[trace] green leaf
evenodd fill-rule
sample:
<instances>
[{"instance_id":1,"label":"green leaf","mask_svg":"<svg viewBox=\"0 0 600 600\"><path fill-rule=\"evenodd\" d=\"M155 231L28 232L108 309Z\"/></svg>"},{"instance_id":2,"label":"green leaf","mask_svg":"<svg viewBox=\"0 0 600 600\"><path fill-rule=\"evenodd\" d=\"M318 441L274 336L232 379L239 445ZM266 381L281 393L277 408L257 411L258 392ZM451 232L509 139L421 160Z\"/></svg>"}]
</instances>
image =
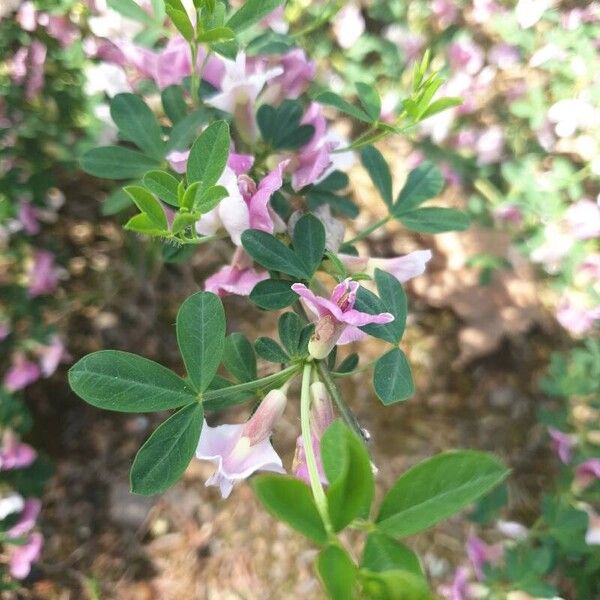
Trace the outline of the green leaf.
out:
<instances>
[{"instance_id":1,"label":"green leaf","mask_svg":"<svg viewBox=\"0 0 600 600\"><path fill-rule=\"evenodd\" d=\"M358 366L359 360L358 354L354 353L347 356L338 366L335 370L338 373L348 373L354 370Z\"/></svg>"},{"instance_id":2,"label":"green leaf","mask_svg":"<svg viewBox=\"0 0 600 600\"><path fill-rule=\"evenodd\" d=\"M374 123L379 120L381 113L381 100L377 91L375 88L367 84L358 81L355 85L361 104L367 114Z\"/></svg>"},{"instance_id":3,"label":"green leaf","mask_svg":"<svg viewBox=\"0 0 600 600\"><path fill-rule=\"evenodd\" d=\"M295 42L293 38L285 34L278 33L269 29L249 42L246 48L246 52L247 56L252 56L280 54L284 54L290 51L295 46Z\"/></svg>"},{"instance_id":4,"label":"green leaf","mask_svg":"<svg viewBox=\"0 0 600 600\"><path fill-rule=\"evenodd\" d=\"M374 495L374 483L369 456L362 441L338 419L327 430L324 434L321 441L321 457L325 473L329 481L329 485L326 493L327 497L329 512L333 527L336 532L343 529L357 517L367 518Z\"/></svg>"},{"instance_id":5,"label":"green leaf","mask_svg":"<svg viewBox=\"0 0 600 600\"><path fill-rule=\"evenodd\" d=\"M179 183L177 179L165 171L154 170L146 173L143 178L143 183L151 192L155 194L166 203L174 207L179 207L177 190Z\"/></svg>"},{"instance_id":6,"label":"green leaf","mask_svg":"<svg viewBox=\"0 0 600 600\"><path fill-rule=\"evenodd\" d=\"M89 404L99 408L121 412L153 412L176 408L192 402L197 398L192 388L184 380L168 369L152 361L131 353L109 350L104 350L87 355L78 361L69 371L68 379L72 390Z\"/></svg>"},{"instance_id":7,"label":"green leaf","mask_svg":"<svg viewBox=\"0 0 600 600\"><path fill-rule=\"evenodd\" d=\"M186 189L180 201L180 207L188 210L192 210L200 191L200 182L194 182Z\"/></svg>"},{"instance_id":8,"label":"green leaf","mask_svg":"<svg viewBox=\"0 0 600 600\"><path fill-rule=\"evenodd\" d=\"M203 422L203 410L201 402L194 402L184 407L166 420L156 429L140 449L135 457L130 474L131 491L136 494L149 495L161 493L178 481L194 456L198 444Z\"/></svg>"},{"instance_id":9,"label":"green leaf","mask_svg":"<svg viewBox=\"0 0 600 600\"><path fill-rule=\"evenodd\" d=\"M204 214L216 207L220 202L220 201L228 196L228 190L224 187L219 185L210 187L202 192L199 197L197 195L196 197L193 208L198 211Z\"/></svg>"},{"instance_id":10,"label":"green leaf","mask_svg":"<svg viewBox=\"0 0 600 600\"><path fill-rule=\"evenodd\" d=\"M305 273L310 279L321 263L325 249L326 237L324 226L318 218L310 214L306 214L299 219L294 228L293 236L294 248L294 252L304 266Z\"/></svg>"},{"instance_id":11,"label":"green leaf","mask_svg":"<svg viewBox=\"0 0 600 600\"><path fill-rule=\"evenodd\" d=\"M295 312L286 312L279 317L278 324L278 330L279 338L290 356L294 357L299 355L300 337L305 323L302 320Z\"/></svg>"},{"instance_id":12,"label":"green leaf","mask_svg":"<svg viewBox=\"0 0 600 600\"><path fill-rule=\"evenodd\" d=\"M463 213L455 209L438 207L428 207L418 209L402 214L398 217L402 224L409 229L422 233L430 233L432 234L450 231L462 231L467 229L470 224L469 218Z\"/></svg>"},{"instance_id":13,"label":"green leaf","mask_svg":"<svg viewBox=\"0 0 600 600\"><path fill-rule=\"evenodd\" d=\"M394 348L382 356L378 359L374 369L373 378L374 387L377 395L385 406L407 399L414 394L415 389L409 364L404 353L398 348Z\"/></svg>"},{"instance_id":14,"label":"green leaf","mask_svg":"<svg viewBox=\"0 0 600 600\"><path fill-rule=\"evenodd\" d=\"M197 37L197 42L219 42L231 40L235 38L235 33L231 28L227 27L217 27L212 29L201 32Z\"/></svg>"},{"instance_id":15,"label":"green leaf","mask_svg":"<svg viewBox=\"0 0 600 600\"><path fill-rule=\"evenodd\" d=\"M101 214L105 216L115 215L126 208L130 207L132 203L131 199L121 188L117 188L104 199L101 206Z\"/></svg>"},{"instance_id":16,"label":"green leaf","mask_svg":"<svg viewBox=\"0 0 600 600\"><path fill-rule=\"evenodd\" d=\"M162 90L161 95L161 101L165 113L174 125L187 116L187 107L184 94L184 88L180 85L171 85Z\"/></svg>"},{"instance_id":17,"label":"green leaf","mask_svg":"<svg viewBox=\"0 0 600 600\"><path fill-rule=\"evenodd\" d=\"M312 274L308 274L304 265L293 251L276 238L268 233L259 230L251 229L243 232L241 238L242 243L245 249L254 260L269 270L279 271L300 279L309 279Z\"/></svg>"},{"instance_id":18,"label":"green leaf","mask_svg":"<svg viewBox=\"0 0 600 600\"><path fill-rule=\"evenodd\" d=\"M142 177L144 173L159 166L159 161L149 157L136 151L119 146L106 146L104 147L94 148L83 155L80 162L82 169L87 173L97 177L109 179L132 179Z\"/></svg>"},{"instance_id":19,"label":"green leaf","mask_svg":"<svg viewBox=\"0 0 600 600\"><path fill-rule=\"evenodd\" d=\"M177 29L186 40L191 42L194 38L194 28L184 7L180 0L165 0L165 7L167 15L169 16Z\"/></svg>"},{"instance_id":20,"label":"green leaf","mask_svg":"<svg viewBox=\"0 0 600 600\"><path fill-rule=\"evenodd\" d=\"M262 475L255 478L252 482L252 486L258 498L268 511L277 518L283 521L300 533L318 544L326 543L327 535L312 496L310 488L300 480L290 477L275 475Z\"/></svg>"},{"instance_id":21,"label":"green leaf","mask_svg":"<svg viewBox=\"0 0 600 600\"><path fill-rule=\"evenodd\" d=\"M355 307L359 311L374 315L383 313L388 311L382 299L369 290L361 286L357 292ZM360 327L360 329L372 336L385 340L396 345L396 340L398 331L398 327L394 326L394 322L382 325L373 324Z\"/></svg>"},{"instance_id":22,"label":"green leaf","mask_svg":"<svg viewBox=\"0 0 600 600\"><path fill-rule=\"evenodd\" d=\"M173 151L182 151L187 149L197 136L198 130L208 119L208 112L203 109L199 109L188 114L176 123L175 123L170 132L166 148L167 154Z\"/></svg>"},{"instance_id":23,"label":"green leaf","mask_svg":"<svg viewBox=\"0 0 600 600\"><path fill-rule=\"evenodd\" d=\"M199 181L203 190L214 185L222 174L228 160L230 143L229 126L225 121L216 121L203 132L194 143L191 149L187 165L187 174L188 184Z\"/></svg>"},{"instance_id":24,"label":"green leaf","mask_svg":"<svg viewBox=\"0 0 600 600\"><path fill-rule=\"evenodd\" d=\"M406 295L400 282L391 274L376 268L375 273L375 279L380 299L385 311L391 313L394 317L394 321L385 325L371 325L363 327L363 330L370 335L386 340L393 344L399 344L405 329L408 308Z\"/></svg>"},{"instance_id":25,"label":"green leaf","mask_svg":"<svg viewBox=\"0 0 600 600\"><path fill-rule=\"evenodd\" d=\"M197 213L178 212L175 216L173 221L172 228L172 233L175 234L185 230L186 228L194 226L200 217L201 216Z\"/></svg>"},{"instance_id":26,"label":"green leaf","mask_svg":"<svg viewBox=\"0 0 600 600\"><path fill-rule=\"evenodd\" d=\"M108 0L107 3L109 7L126 17L146 24L154 24L152 17L145 11L133 0Z\"/></svg>"},{"instance_id":27,"label":"green leaf","mask_svg":"<svg viewBox=\"0 0 600 600\"><path fill-rule=\"evenodd\" d=\"M441 112L448 109L456 106L460 106L463 102L462 98L456 97L444 97L432 102L421 116L421 120L425 119Z\"/></svg>"},{"instance_id":28,"label":"green leaf","mask_svg":"<svg viewBox=\"0 0 600 600\"><path fill-rule=\"evenodd\" d=\"M313 136L315 131L314 126L306 124L300 124L304 111L304 105L298 100L286 99L276 108L266 104L262 105L257 112L257 120L263 139L273 149L282 149L293 150L305 145Z\"/></svg>"},{"instance_id":29,"label":"green leaf","mask_svg":"<svg viewBox=\"0 0 600 600\"><path fill-rule=\"evenodd\" d=\"M319 554L317 560L317 570L329 597L333 600L351 600L354 598L353 591L357 575L357 568L353 561L343 549L338 546L330 545L323 549Z\"/></svg>"},{"instance_id":30,"label":"green leaf","mask_svg":"<svg viewBox=\"0 0 600 600\"><path fill-rule=\"evenodd\" d=\"M197 391L202 392L206 390L216 373L223 354L225 341L225 314L221 300L214 294L207 292L199 292L189 297L183 304L178 311L176 326L178 344L190 379Z\"/></svg>"},{"instance_id":31,"label":"green leaf","mask_svg":"<svg viewBox=\"0 0 600 600\"><path fill-rule=\"evenodd\" d=\"M277 342L270 338L266 337L259 337L255 343L255 349L257 354L267 361L280 364L289 362L290 358Z\"/></svg>"},{"instance_id":32,"label":"green leaf","mask_svg":"<svg viewBox=\"0 0 600 600\"><path fill-rule=\"evenodd\" d=\"M476 451L457 451L440 454L413 467L400 477L384 498L376 521L380 529L389 535L398 536L407 536L428 528L438 522L460 511L497 485L508 475L508 471L499 459L489 454Z\"/></svg>"},{"instance_id":33,"label":"green leaf","mask_svg":"<svg viewBox=\"0 0 600 600\"><path fill-rule=\"evenodd\" d=\"M123 189L131 198L141 212L147 215L157 229L164 230L168 229L167 219L161 204L149 191L142 187L138 186L128 186Z\"/></svg>"},{"instance_id":34,"label":"green leaf","mask_svg":"<svg viewBox=\"0 0 600 600\"><path fill-rule=\"evenodd\" d=\"M364 569L359 572L360 581L363 587L364 597L370 600L434 600L434 597L429 590L427 583L424 577L408 571L399 570L375 572Z\"/></svg>"},{"instance_id":35,"label":"green leaf","mask_svg":"<svg viewBox=\"0 0 600 600\"><path fill-rule=\"evenodd\" d=\"M260 21L272 12L282 4L285 0L247 0L242 5L226 22L226 26L238 33L247 29Z\"/></svg>"},{"instance_id":36,"label":"green leaf","mask_svg":"<svg viewBox=\"0 0 600 600\"><path fill-rule=\"evenodd\" d=\"M164 229L158 228L151 218L146 213L142 213L134 216L127 221L124 226L124 229L130 231L146 235L157 237L163 236L166 232Z\"/></svg>"},{"instance_id":37,"label":"green leaf","mask_svg":"<svg viewBox=\"0 0 600 600\"><path fill-rule=\"evenodd\" d=\"M150 108L139 96L129 93L118 93L112 100L110 107L111 117L124 137L135 144L148 155L159 160L163 158L165 152L165 148L159 123Z\"/></svg>"},{"instance_id":38,"label":"green leaf","mask_svg":"<svg viewBox=\"0 0 600 600\"><path fill-rule=\"evenodd\" d=\"M442 174L436 166L429 162L424 162L412 170L409 174L407 179L397 198L392 211L393 215L397 217L417 207L425 201L439 195L443 189L444 181Z\"/></svg>"},{"instance_id":39,"label":"green leaf","mask_svg":"<svg viewBox=\"0 0 600 600\"><path fill-rule=\"evenodd\" d=\"M257 379L257 369L256 358L252 344L249 341L245 336L239 333L234 333L226 337L223 356L223 363L228 372L239 382L243 382L252 381Z\"/></svg>"},{"instance_id":40,"label":"green leaf","mask_svg":"<svg viewBox=\"0 0 600 600\"><path fill-rule=\"evenodd\" d=\"M297 301L298 296L291 288L292 282L278 279L268 279L258 283L253 289L250 294L249 299L258 306L266 310L276 310L287 307Z\"/></svg>"},{"instance_id":41,"label":"green leaf","mask_svg":"<svg viewBox=\"0 0 600 600\"><path fill-rule=\"evenodd\" d=\"M389 168L381 153L374 146L367 146L361 152L361 161L364 167L367 171L373 183L378 190L387 207L391 210L393 205L392 188L392 180Z\"/></svg>"},{"instance_id":42,"label":"green leaf","mask_svg":"<svg viewBox=\"0 0 600 600\"><path fill-rule=\"evenodd\" d=\"M413 551L406 546L384 534L378 531L374 531L368 534L362 557L361 567L377 572L392 570L403 570L422 575L422 569L418 558Z\"/></svg>"},{"instance_id":43,"label":"green leaf","mask_svg":"<svg viewBox=\"0 0 600 600\"><path fill-rule=\"evenodd\" d=\"M356 119L370 124L373 120L362 110L354 106L338 95L331 91L327 91L318 95L315 99L316 102L334 107L340 111L349 115Z\"/></svg>"}]
</instances>

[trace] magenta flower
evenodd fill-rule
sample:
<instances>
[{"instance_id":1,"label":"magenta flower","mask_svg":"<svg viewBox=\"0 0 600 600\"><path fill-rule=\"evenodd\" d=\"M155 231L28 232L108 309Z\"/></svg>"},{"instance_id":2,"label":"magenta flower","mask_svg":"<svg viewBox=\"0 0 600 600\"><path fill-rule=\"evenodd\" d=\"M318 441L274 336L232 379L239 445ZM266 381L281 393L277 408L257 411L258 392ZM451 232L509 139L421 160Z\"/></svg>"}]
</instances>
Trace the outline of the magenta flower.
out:
<instances>
[{"instance_id":1,"label":"magenta flower","mask_svg":"<svg viewBox=\"0 0 600 600\"><path fill-rule=\"evenodd\" d=\"M33 498L25 500L21 514L16 524L8 530L8 536L15 538L23 536L33 529L35 525L41 509L41 501L38 499Z\"/></svg>"},{"instance_id":2,"label":"magenta flower","mask_svg":"<svg viewBox=\"0 0 600 600\"><path fill-rule=\"evenodd\" d=\"M239 247L234 254L231 264L223 267L213 275L207 278L205 282L205 290L216 294L222 297L229 295L233 295L248 296L254 288L256 284L268 278L268 274L266 271L260 272L253 268L253 261L241 246Z\"/></svg>"},{"instance_id":3,"label":"magenta flower","mask_svg":"<svg viewBox=\"0 0 600 600\"><path fill-rule=\"evenodd\" d=\"M424 273L426 267L426 263L431 259L432 255L431 250L417 250L406 255L392 258L382 258L360 257L343 254L339 254L338 257L347 269L350 274L366 273L373 278L376 268L387 272L403 283Z\"/></svg>"},{"instance_id":4,"label":"magenta flower","mask_svg":"<svg viewBox=\"0 0 600 600\"><path fill-rule=\"evenodd\" d=\"M316 67L314 61L308 60L304 49L297 48L281 56L279 62L283 68L283 73L271 79L268 84L263 97L265 102L274 104L286 99L295 99L305 92L309 85L314 79L316 71Z\"/></svg>"},{"instance_id":5,"label":"magenta flower","mask_svg":"<svg viewBox=\"0 0 600 600\"><path fill-rule=\"evenodd\" d=\"M23 579L27 577L31 571L31 567L32 563L36 562L40 557L43 545L43 536L37 532L33 532L29 539L24 545L14 546L11 552L9 563L10 574L17 579Z\"/></svg>"},{"instance_id":6,"label":"magenta flower","mask_svg":"<svg viewBox=\"0 0 600 600\"><path fill-rule=\"evenodd\" d=\"M474 75L480 71L484 63L484 52L477 44L470 39L465 38L451 43L448 48L448 54L451 66L456 71L463 71L470 75Z\"/></svg>"},{"instance_id":7,"label":"magenta flower","mask_svg":"<svg viewBox=\"0 0 600 600\"><path fill-rule=\"evenodd\" d=\"M490 545L484 543L481 539L474 535L469 535L467 542L467 553L472 564L475 574L479 580L484 580L484 573L483 569L485 564L489 563L493 563L497 561L502 557L503 549L500 544Z\"/></svg>"},{"instance_id":8,"label":"magenta flower","mask_svg":"<svg viewBox=\"0 0 600 600\"><path fill-rule=\"evenodd\" d=\"M515 225L519 225L523 219L523 215L519 207L513 204L507 204L502 206L497 207L494 211L494 215L499 219L506 222L511 223Z\"/></svg>"},{"instance_id":9,"label":"magenta flower","mask_svg":"<svg viewBox=\"0 0 600 600\"><path fill-rule=\"evenodd\" d=\"M35 235L39 233L41 228L37 219L37 211L30 201L24 200L20 200L18 212L18 218L25 232L29 235Z\"/></svg>"},{"instance_id":10,"label":"magenta flower","mask_svg":"<svg viewBox=\"0 0 600 600\"><path fill-rule=\"evenodd\" d=\"M28 292L30 297L35 297L51 293L57 287L58 281L58 275L56 267L54 254L45 250L37 250L34 255L32 264L28 274L29 278L29 288Z\"/></svg>"},{"instance_id":11,"label":"magenta flower","mask_svg":"<svg viewBox=\"0 0 600 600\"><path fill-rule=\"evenodd\" d=\"M584 489L594 481L600 478L600 458L591 458L580 464L576 467L575 474L575 484L578 489Z\"/></svg>"},{"instance_id":12,"label":"magenta flower","mask_svg":"<svg viewBox=\"0 0 600 600\"><path fill-rule=\"evenodd\" d=\"M310 419L313 451L316 462L320 480L323 485L327 485L328 481L323 468L320 451L320 440L325 431L334 420L333 407L325 386L322 382L314 382L310 387L311 400ZM294 476L310 485L310 478L307 465L303 437L299 436L296 442L296 449L292 468Z\"/></svg>"},{"instance_id":13,"label":"magenta flower","mask_svg":"<svg viewBox=\"0 0 600 600\"><path fill-rule=\"evenodd\" d=\"M571 462L572 454L572 450L576 444L572 436L566 434L559 430L552 427L548 427L548 432L552 441L552 448L558 456L560 460L563 464L568 464Z\"/></svg>"},{"instance_id":14,"label":"magenta flower","mask_svg":"<svg viewBox=\"0 0 600 600\"><path fill-rule=\"evenodd\" d=\"M284 390L271 390L251 417L245 424L211 427L204 423L196 453L198 459L211 461L216 465L216 471L206 482L205 486L219 486L223 498L227 498L236 482L245 479L258 470L285 473L281 459L271 445L270 438L274 426L283 413L287 400Z\"/></svg>"},{"instance_id":15,"label":"magenta flower","mask_svg":"<svg viewBox=\"0 0 600 600\"><path fill-rule=\"evenodd\" d=\"M25 355L18 353L13 358L12 365L5 374L3 382L5 388L10 392L14 392L22 389L38 380L41 376L41 371L37 364L26 359Z\"/></svg>"},{"instance_id":16,"label":"magenta flower","mask_svg":"<svg viewBox=\"0 0 600 600\"><path fill-rule=\"evenodd\" d=\"M315 332L309 343L309 353L316 359L323 359L328 355L336 344L344 344L362 339L365 335L358 327L373 323L378 324L390 323L395 318L389 313L383 313L376 315L366 313L353 309L359 284L349 278L335 287L329 299L316 295L302 283L293 283L292 288L304 301L307 306L317 317Z\"/></svg>"},{"instance_id":17,"label":"magenta flower","mask_svg":"<svg viewBox=\"0 0 600 600\"><path fill-rule=\"evenodd\" d=\"M310 141L306 144L294 155L290 164L290 169L293 173L292 178L292 186L295 190L299 190L306 186L317 182L323 179L332 171L336 169L342 170L351 165L354 160L353 152L332 153L340 144L346 146L346 141L335 133L327 131L327 123L322 111L322 107L316 103L311 103L304 115L301 124L313 125L315 132Z\"/></svg>"},{"instance_id":18,"label":"magenta flower","mask_svg":"<svg viewBox=\"0 0 600 600\"><path fill-rule=\"evenodd\" d=\"M6 431L3 436L2 441L2 445L0 448L0 471L4 471L29 467L34 462L37 457L36 451L30 446L19 441L15 434L10 431Z\"/></svg>"}]
</instances>

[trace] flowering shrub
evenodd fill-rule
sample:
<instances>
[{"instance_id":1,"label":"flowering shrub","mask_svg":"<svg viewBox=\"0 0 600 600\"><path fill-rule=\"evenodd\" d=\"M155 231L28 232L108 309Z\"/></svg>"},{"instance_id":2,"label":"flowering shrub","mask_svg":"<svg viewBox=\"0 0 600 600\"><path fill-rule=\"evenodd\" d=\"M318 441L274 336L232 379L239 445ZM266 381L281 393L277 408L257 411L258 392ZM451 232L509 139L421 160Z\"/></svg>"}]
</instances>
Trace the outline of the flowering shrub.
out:
<instances>
[{"instance_id":1,"label":"flowering shrub","mask_svg":"<svg viewBox=\"0 0 600 600\"><path fill-rule=\"evenodd\" d=\"M409 364L399 345L406 326L407 302L401 283L422 273L432 253L423 250L399 258L360 257L356 244L393 219L424 235L467 228L469 220L457 209L422 205L440 193L444 178L430 162L416 167L395 195L392 174L373 142L403 131L459 102L454 98L432 99L442 82L425 55L414 70L402 111L381 121L381 97L372 85L356 83L359 105L313 81L315 66L288 31L281 12L282 0L248 0L235 10L213 0L195 0L191 12L178 0L164 0L147 12L129 1L113 7L149 26L144 46L111 39L114 61L138 94L123 91L112 98L110 112L122 144L93 148L81 161L88 174L128 182L120 196L137 209L124 228L161 241L166 259L185 259L188 249L220 239L231 240L232 261L206 280L204 288L181 305L176 320L177 341L186 372L183 377L153 361L131 353L105 350L84 356L69 372L70 387L90 405L113 411L141 413L175 410L142 445L131 467L131 490L144 495L161 493L177 481L193 458L214 463L215 471L205 484L218 487L226 498L237 484L259 471L271 473L253 477L253 490L267 510L319 546L316 569L330 598L354 597L423 599L432 597L418 557L398 540L425 529L472 503L504 479L508 472L496 457L476 451L456 451L433 456L403 474L373 510L375 458L369 455L368 437L346 403L335 380L372 366L374 392L385 406L405 400L415 391ZM347 241L342 217L355 217L358 210L348 193L349 177L345 172L358 150L388 214ZM254 343L238 332L227 333L227 320L221 297L231 294L245 296L264 311L278 311L278 340L260 336ZM275 450L278 420L297 396L300 426L294 463L286 466ZM390 345L374 364L360 367L356 353L338 361L338 347L371 336ZM245 402L253 406L244 424L209 425L215 413ZM352 140L344 139L327 119L330 110L350 116L358 124ZM355 528L366 536L361 561L352 558L342 531ZM157 44L165 11L178 31L164 46ZM160 108L153 98L160 91Z\"/></svg>"}]
</instances>

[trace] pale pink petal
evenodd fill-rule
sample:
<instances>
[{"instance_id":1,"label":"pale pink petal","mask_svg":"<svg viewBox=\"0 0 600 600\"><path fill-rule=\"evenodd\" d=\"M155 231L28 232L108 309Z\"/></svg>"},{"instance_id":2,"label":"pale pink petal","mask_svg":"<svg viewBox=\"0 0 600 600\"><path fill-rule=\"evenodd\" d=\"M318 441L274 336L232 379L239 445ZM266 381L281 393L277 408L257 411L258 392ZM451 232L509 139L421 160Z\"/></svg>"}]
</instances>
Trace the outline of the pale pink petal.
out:
<instances>
[{"instance_id":1,"label":"pale pink petal","mask_svg":"<svg viewBox=\"0 0 600 600\"><path fill-rule=\"evenodd\" d=\"M17 523L12 527L7 532L10 537L21 537L30 531L35 525L41 509L41 501L37 499L27 499L22 512Z\"/></svg>"},{"instance_id":2,"label":"pale pink petal","mask_svg":"<svg viewBox=\"0 0 600 600\"><path fill-rule=\"evenodd\" d=\"M40 533L36 532L31 535L29 540L26 544L19 546L15 546L10 558L9 565L10 572L13 577L17 579L23 579L27 577L31 570L31 564L39 559L43 545L43 538Z\"/></svg>"},{"instance_id":3,"label":"pale pink petal","mask_svg":"<svg viewBox=\"0 0 600 600\"><path fill-rule=\"evenodd\" d=\"M269 202L274 192L280 189L283 184L283 173L290 160L284 160L278 164L277 168L264 177L259 184L255 194L251 198L249 203L250 223L251 228L258 229L269 233L273 232L274 227L269 208Z\"/></svg>"},{"instance_id":4,"label":"pale pink petal","mask_svg":"<svg viewBox=\"0 0 600 600\"><path fill-rule=\"evenodd\" d=\"M338 339L336 344L343 345L350 343L360 341L368 337L366 333L356 327L351 325L347 325Z\"/></svg>"},{"instance_id":5,"label":"pale pink petal","mask_svg":"<svg viewBox=\"0 0 600 600\"><path fill-rule=\"evenodd\" d=\"M330 314L337 320L341 322L342 312L336 304L325 298L316 295L302 283L294 283L291 287L306 303L308 307L316 316L321 317Z\"/></svg>"},{"instance_id":6,"label":"pale pink petal","mask_svg":"<svg viewBox=\"0 0 600 600\"><path fill-rule=\"evenodd\" d=\"M403 256L385 259L371 259L369 265L370 269L378 268L388 272L398 279L402 283L422 274L426 268L426 263L431 259L432 255L431 250L418 250Z\"/></svg>"},{"instance_id":7,"label":"pale pink petal","mask_svg":"<svg viewBox=\"0 0 600 600\"><path fill-rule=\"evenodd\" d=\"M374 315L358 311L359 310L351 309L344 312L343 313L342 321L347 324L359 327L369 324L386 324L391 322L394 320L394 316L389 313L382 313Z\"/></svg>"},{"instance_id":8,"label":"pale pink petal","mask_svg":"<svg viewBox=\"0 0 600 600\"><path fill-rule=\"evenodd\" d=\"M234 266L227 265L220 269L218 272L206 279L205 286L205 290L216 294L222 297L230 294L244 296L248 296L259 282L269 278L267 271L259 272L252 268L240 269Z\"/></svg>"},{"instance_id":9,"label":"pale pink petal","mask_svg":"<svg viewBox=\"0 0 600 600\"><path fill-rule=\"evenodd\" d=\"M234 152L230 152L228 160L228 165L234 172L237 176L247 173L254 164L254 157L251 155L243 154L239 154Z\"/></svg>"}]
</instances>

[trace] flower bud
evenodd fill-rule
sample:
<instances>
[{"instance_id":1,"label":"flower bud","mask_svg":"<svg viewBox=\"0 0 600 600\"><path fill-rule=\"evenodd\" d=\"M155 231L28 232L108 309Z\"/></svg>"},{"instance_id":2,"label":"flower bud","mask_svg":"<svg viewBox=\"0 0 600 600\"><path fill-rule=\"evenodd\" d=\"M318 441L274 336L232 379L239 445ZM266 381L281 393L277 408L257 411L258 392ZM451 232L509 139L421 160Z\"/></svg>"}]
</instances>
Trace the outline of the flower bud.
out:
<instances>
[{"instance_id":1,"label":"flower bud","mask_svg":"<svg viewBox=\"0 0 600 600\"><path fill-rule=\"evenodd\" d=\"M311 428L314 435L319 439L334 420L334 416L332 404L325 385L320 380L311 384L310 389L312 400L310 416Z\"/></svg>"},{"instance_id":2,"label":"flower bud","mask_svg":"<svg viewBox=\"0 0 600 600\"><path fill-rule=\"evenodd\" d=\"M287 401L287 396L280 388L269 392L263 400L253 415L245 424L240 437L247 437L251 445L255 445L269 437L275 424L283 414Z\"/></svg>"}]
</instances>

